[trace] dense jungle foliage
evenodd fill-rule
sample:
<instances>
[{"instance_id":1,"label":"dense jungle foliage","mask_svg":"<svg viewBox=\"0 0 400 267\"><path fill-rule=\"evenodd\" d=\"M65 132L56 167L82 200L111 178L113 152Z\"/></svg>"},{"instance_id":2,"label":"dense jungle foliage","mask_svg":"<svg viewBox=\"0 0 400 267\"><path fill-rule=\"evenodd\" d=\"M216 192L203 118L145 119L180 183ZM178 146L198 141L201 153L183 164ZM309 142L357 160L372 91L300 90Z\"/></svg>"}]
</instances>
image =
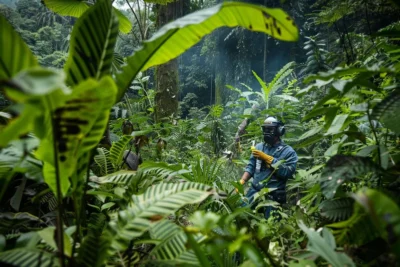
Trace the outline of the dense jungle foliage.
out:
<instances>
[{"instance_id":1,"label":"dense jungle foliage","mask_svg":"<svg viewBox=\"0 0 400 267\"><path fill-rule=\"evenodd\" d=\"M0 0L0 262L2 266L379 266L397 266L400 258L400 116L400 2L395 0L306 0L227 2L208 0L87 0ZM285 123L287 133L282 139L295 149L299 157L295 176L287 182L288 202L282 205L267 198L268 190L259 191L256 208L246 205L245 193L249 186L240 184L239 180L248 161L253 140L262 142L260 126L267 115L274 115ZM277 207L280 220L273 216L265 220L262 210L267 206ZM134 156L132 167L127 160L129 153Z\"/></svg>"}]
</instances>

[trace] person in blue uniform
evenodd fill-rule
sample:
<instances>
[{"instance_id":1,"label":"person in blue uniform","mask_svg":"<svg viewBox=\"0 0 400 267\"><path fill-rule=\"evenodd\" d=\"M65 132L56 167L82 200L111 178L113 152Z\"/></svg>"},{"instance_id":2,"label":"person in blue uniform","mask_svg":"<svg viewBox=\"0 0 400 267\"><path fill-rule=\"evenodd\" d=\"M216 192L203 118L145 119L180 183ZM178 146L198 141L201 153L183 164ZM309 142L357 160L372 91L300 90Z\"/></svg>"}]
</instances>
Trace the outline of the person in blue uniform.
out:
<instances>
[{"instance_id":1,"label":"person in blue uniform","mask_svg":"<svg viewBox=\"0 0 400 267\"><path fill-rule=\"evenodd\" d=\"M285 132L285 128L283 123L274 117L270 116L263 122L262 129L264 142L257 144L252 150L249 162L240 180L240 184L244 184L252 178L251 186L246 194L246 196L251 204L254 200L254 195L265 187L276 190L268 193L269 198L281 204L286 203L286 183L288 179L292 178L295 172L298 159L297 155L293 148L283 142L281 139ZM265 218L269 218L272 211L276 209L268 205L265 211ZM276 170L272 166L280 161L281 161Z\"/></svg>"}]
</instances>

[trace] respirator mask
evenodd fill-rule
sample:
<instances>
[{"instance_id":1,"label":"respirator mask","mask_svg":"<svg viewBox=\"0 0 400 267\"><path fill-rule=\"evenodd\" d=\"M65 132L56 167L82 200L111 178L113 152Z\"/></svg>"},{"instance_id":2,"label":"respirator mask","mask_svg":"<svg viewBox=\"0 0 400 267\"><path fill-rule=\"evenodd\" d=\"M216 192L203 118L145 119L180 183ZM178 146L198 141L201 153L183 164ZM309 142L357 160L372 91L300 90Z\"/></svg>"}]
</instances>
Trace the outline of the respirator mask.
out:
<instances>
[{"instance_id":1,"label":"respirator mask","mask_svg":"<svg viewBox=\"0 0 400 267\"><path fill-rule=\"evenodd\" d=\"M276 129L276 127L272 127L264 126L262 127L264 142L268 144L273 145L275 141L275 137L277 136Z\"/></svg>"}]
</instances>

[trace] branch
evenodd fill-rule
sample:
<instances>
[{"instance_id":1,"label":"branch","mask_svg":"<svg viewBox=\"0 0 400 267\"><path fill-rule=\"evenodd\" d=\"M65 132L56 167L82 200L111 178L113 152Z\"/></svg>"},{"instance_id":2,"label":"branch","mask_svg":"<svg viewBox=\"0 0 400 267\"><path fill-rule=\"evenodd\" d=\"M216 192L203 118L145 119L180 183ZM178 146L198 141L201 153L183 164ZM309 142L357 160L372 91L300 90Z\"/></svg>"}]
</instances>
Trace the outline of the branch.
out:
<instances>
[{"instance_id":1,"label":"branch","mask_svg":"<svg viewBox=\"0 0 400 267\"><path fill-rule=\"evenodd\" d=\"M134 15L135 18L138 24L140 33L141 33L142 40L144 40L143 36L144 38L144 36L142 32L142 26L140 21L136 14L136 13L132 7L129 2L129 0L126 0L126 2Z\"/></svg>"}]
</instances>

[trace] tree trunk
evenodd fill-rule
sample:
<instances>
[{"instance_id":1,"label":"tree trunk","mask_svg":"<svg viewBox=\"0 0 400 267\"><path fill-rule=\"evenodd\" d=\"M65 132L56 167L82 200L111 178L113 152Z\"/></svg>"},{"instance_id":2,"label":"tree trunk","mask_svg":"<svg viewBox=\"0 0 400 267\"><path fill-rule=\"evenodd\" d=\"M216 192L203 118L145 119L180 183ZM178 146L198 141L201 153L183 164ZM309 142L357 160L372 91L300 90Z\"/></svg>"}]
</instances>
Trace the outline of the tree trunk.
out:
<instances>
[{"instance_id":1,"label":"tree trunk","mask_svg":"<svg viewBox=\"0 0 400 267\"><path fill-rule=\"evenodd\" d=\"M161 121L177 113L178 109L179 80L178 69L178 60L174 59L156 68L155 78L156 82L155 109L156 121ZM164 5L158 5L157 12L157 27L160 28L164 25L188 13L189 0L180 0Z\"/></svg>"}]
</instances>

